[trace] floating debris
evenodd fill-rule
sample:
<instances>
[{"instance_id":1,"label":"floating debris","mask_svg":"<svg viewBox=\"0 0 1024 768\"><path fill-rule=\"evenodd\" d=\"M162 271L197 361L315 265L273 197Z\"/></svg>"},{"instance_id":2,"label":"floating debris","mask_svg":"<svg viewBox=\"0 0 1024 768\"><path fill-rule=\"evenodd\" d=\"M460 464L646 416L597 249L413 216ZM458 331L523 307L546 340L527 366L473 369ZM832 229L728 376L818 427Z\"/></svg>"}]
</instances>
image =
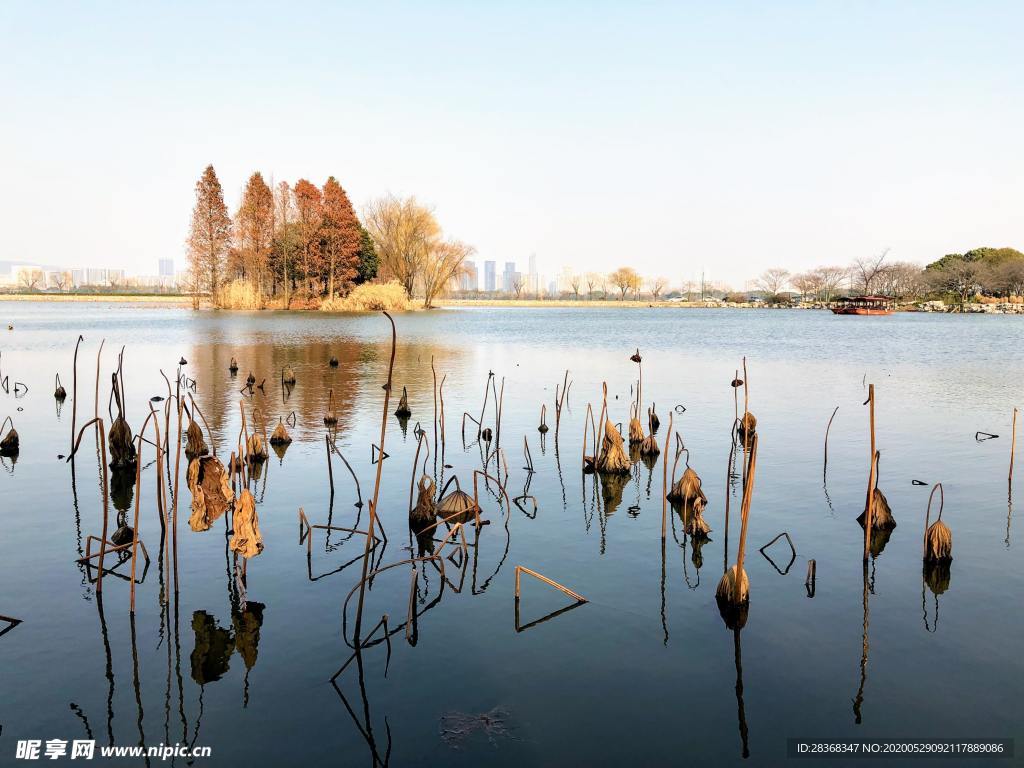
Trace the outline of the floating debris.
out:
<instances>
[{"instance_id":1,"label":"floating debris","mask_svg":"<svg viewBox=\"0 0 1024 768\"><path fill-rule=\"evenodd\" d=\"M232 375L236 374L239 368L238 364L235 358L236 357L232 357L230 361L229 367L229 371Z\"/></svg>"},{"instance_id":2,"label":"floating debris","mask_svg":"<svg viewBox=\"0 0 1024 768\"><path fill-rule=\"evenodd\" d=\"M457 712L448 712L441 717L440 724L440 735L447 744L454 749L461 749L462 745L474 732L479 731L486 735L490 743L495 744L497 738L510 737L509 728L507 724L508 712L500 707L496 707L488 712L479 714L472 714Z\"/></svg>"},{"instance_id":3,"label":"floating debris","mask_svg":"<svg viewBox=\"0 0 1024 768\"><path fill-rule=\"evenodd\" d=\"M293 385L296 383L296 376L292 367L290 366L285 366L282 371L281 379L284 384Z\"/></svg>"}]
</instances>

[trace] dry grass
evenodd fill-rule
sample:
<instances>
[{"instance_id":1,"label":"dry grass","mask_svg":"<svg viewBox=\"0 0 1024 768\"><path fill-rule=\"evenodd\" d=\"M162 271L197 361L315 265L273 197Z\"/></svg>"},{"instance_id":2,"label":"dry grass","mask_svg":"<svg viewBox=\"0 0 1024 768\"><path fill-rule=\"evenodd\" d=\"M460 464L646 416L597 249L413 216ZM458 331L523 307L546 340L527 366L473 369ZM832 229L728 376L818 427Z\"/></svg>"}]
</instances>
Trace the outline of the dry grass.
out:
<instances>
[{"instance_id":1,"label":"dry grass","mask_svg":"<svg viewBox=\"0 0 1024 768\"><path fill-rule=\"evenodd\" d=\"M412 309L412 305L402 285L395 281L384 284L367 283L357 286L344 298L326 299L320 304L320 310L328 312L392 311L406 311Z\"/></svg>"},{"instance_id":2,"label":"dry grass","mask_svg":"<svg viewBox=\"0 0 1024 768\"><path fill-rule=\"evenodd\" d=\"M216 300L216 306L221 309L236 310L259 310L264 308L266 300L257 286L245 280L239 279L230 282L221 287L217 293Z\"/></svg>"}]
</instances>

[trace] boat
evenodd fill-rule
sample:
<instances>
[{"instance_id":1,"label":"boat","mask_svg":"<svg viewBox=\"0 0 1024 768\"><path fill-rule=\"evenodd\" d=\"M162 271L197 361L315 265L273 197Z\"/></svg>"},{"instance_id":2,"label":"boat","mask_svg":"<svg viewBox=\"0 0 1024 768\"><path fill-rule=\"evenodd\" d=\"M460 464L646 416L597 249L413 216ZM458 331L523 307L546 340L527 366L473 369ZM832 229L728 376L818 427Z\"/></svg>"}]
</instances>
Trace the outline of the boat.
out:
<instances>
[{"instance_id":1,"label":"boat","mask_svg":"<svg viewBox=\"0 0 1024 768\"><path fill-rule=\"evenodd\" d=\"M894 300L888 297L878 296L858 296L843 299L832 306L831 311L838 315L889 315L893 313Z\"/></svg>"}]
</instances>

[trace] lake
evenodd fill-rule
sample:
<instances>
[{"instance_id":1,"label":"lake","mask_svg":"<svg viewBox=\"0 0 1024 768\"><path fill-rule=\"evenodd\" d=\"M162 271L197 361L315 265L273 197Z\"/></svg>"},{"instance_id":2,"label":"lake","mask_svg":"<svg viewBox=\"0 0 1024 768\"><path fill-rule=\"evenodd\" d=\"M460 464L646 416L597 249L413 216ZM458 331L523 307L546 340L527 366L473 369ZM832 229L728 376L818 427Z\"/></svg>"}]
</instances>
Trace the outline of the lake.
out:
<instances>
[{"instance_id":1,"label":"lake","mask_svg":"<svg viewBox=\"0 0 1024 768\"><path fill-rule=\"evenodd\" d=\"M187 744L212 748L196 765L619 765L623 764L776 765L786 761L787 739L1024 738L1020 534L1007 484L1012 413L1024 379L1024 325L1016 317L915 314L859 318L814 311L641 309L463 309L400 314L378 510L388 541L372 552L377 568L410 558L409 500L419 426L426 435L420 461L440 485L454 475L471 496L476 468L500 477L477 481L483 526L465 525L466 546L447 544L439 561L400 565L377 574L365 592L363 638L387 614L390 648L380 628L353 660L352 637L360 576L366 539L350 531L316 528L300 543L299 508L313 525L366 529L369 513L339 455L332 458L332 498L325 434L353 468L364 503L373 495L391 327L382 315L218 313L128 305L72 305L4 302L0 365L0 418L13 417L21 448L0 474L0 614L23 620L0 637L0 765L12 764L19 739L94 739L98 745ZM77 426L97 411L96 360L103 340L97 410L108 415L112 373L122 346L127 417L134 432L177 373L179 357L221 459L238 444L241 400L250 424L287 422L294 442L251 474L265 550L249 562L241 585L228 545L227 516L201 533L190 530L184 456L181 465L176 600L157 508L155 447L143 443L139 533L152 561L139 569L134 620L129 612L129 563L109 553L99 601L93 568L78 562L103 525L100 466L92 427L70 464L73 350L79 333ZM580 471L587 403L599 411L605 381L611 421L627 425L639 369L629 357L640 348L643 406L656 405L662 456L617 483ZM730 463L736 373L746 355L759 447L744 566L750 579L750 612L741 631L726 627L714 597L725 564L733 562L740 530L740 458ZM661 538L664 447L670 416L684 443L707 497L708 541L688 538L672 509L665 547ZM867 386L875 384L880 483L898 525L864 570L862 513L869 468ZM930 486L942 482L954 557L948 575L922 576L922 536ZM477 425L490 371L503 400L499 458L477 440ZM588 598L580 605L526 574L517 615L514 569L521 564ZM432 364L444 388L444 460L435 454ZM134 515L134 476L113 485L111 511ZM555 388L567 371L572 383L556 435ZM391 414L405 386L412 414L405 424ZM338 423L329 433L323 422L332 390ZM69 394L62 406L52 398L57 373ZM813 598L805 585L809 558L817 561ZM286 365L296 372L293 389L279 382ZM250 370L262 388L240 393ZM836 406L825 469L826 425ZM497 427L490 397L483 426ZM543 404L550 431L537 432Z\"/></svg>"}]
</instances>

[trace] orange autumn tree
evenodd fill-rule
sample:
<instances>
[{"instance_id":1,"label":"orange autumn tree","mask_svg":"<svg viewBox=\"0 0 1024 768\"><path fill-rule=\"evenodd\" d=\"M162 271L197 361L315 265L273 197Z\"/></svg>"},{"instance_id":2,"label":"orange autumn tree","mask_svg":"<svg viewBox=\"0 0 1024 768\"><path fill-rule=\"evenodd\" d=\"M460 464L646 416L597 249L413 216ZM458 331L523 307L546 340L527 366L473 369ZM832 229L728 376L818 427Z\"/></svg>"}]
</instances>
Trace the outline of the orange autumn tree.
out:
<instances>
[{"instance_id":1,"label":"orange autumn tree","mask_svg":"<svg viewBox=\"0 0 1024 768\"><path fill-rule=\"evenodd\" d=\"M196 201L193 211L189 236L187 241L189 269L193 296L193 307L198 308L200 291L206 290L215 297L220 286L231 241L231 219L224 201L222 188L212 164L207 166L195 187Z\"/></svg>"},{"instance_id":2,"label":"orange autumn tree","mask_svg":"<svg viewBox=\"0 0 1024 768\"><path fill-rule=\"evenodd\" d=\"M323 187L322 196L321 248L327 280L327 294L330 300L335 298L336 284L345 287L358 276L359 258L361 245L362 231L358 218L345 191L334 177L330 175Z\"/></svg>"},{"instance_id":3,"label":"orange autumn tree","mask_svg":"<svg viewBox=\"0 0 1024 768\"><path fill-rule=\"evenodd\" d=\"M259 172L254 172L247 182L239 208L235 216L234 230L236 238L236 244L231 256L231 265L236 275L254 285L260 297L265 294L274 237L274 195Z\"/></svg>"},{"instance_id":4,"label":"orange autumn tree","mask_svg":"<svg viewBox=\"0 0 1024 768\"><path fill-rule=\"evenodd\" d=\"M302 276L306 283L308 296L316 295L315 282L318 278L322 255L321 246L321 230L323 222L323 201L320 189L306 179L300 179L294 186L297 233L299 241L299 256Z\"/></svg>"}]
</instances>

